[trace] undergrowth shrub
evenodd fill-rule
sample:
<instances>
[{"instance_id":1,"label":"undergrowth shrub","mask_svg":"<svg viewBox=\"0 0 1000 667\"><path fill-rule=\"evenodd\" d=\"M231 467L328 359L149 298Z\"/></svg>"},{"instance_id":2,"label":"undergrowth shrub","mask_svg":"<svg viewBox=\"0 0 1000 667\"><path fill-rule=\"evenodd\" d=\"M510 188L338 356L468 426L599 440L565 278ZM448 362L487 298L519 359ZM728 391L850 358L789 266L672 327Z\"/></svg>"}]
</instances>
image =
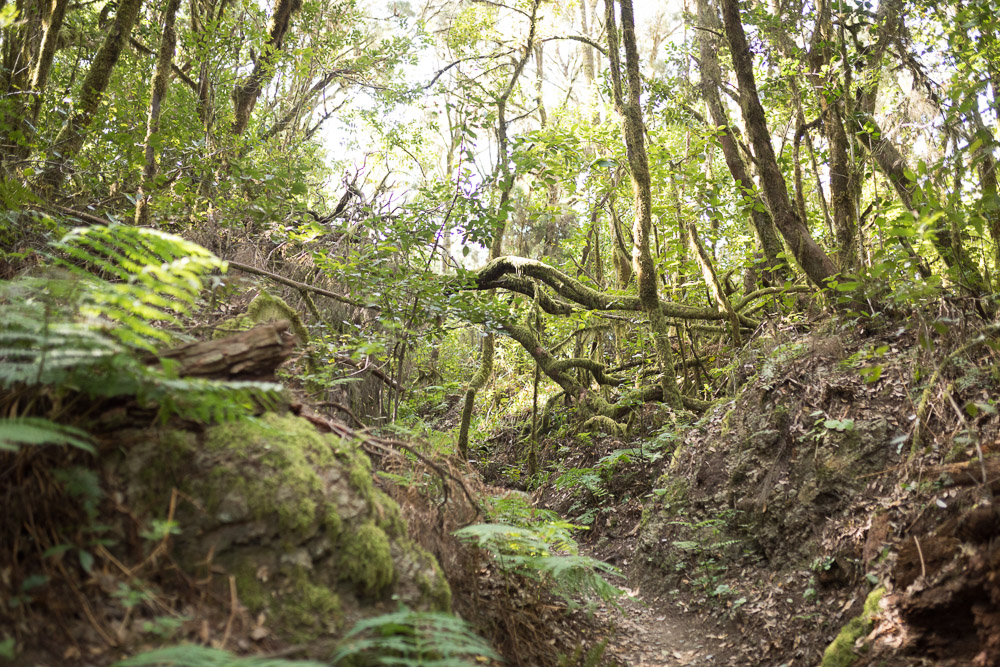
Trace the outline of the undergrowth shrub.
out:
<instances>
[{"instance_id":1,"label":"undergrowth shrub","mask_svg":"<svg viewBox=\"0 0 1000 667\"><path fill-rule=\"evenodd\" d=\"M511 523L490 523L467 526L453 533L461 540L485 550L489 553L502 572L515 573L538 582L566 601L570 608L575 608L581 599L589 603L596 599L607 602L613 602L624 593L604 577L620 576L619 570L608 563L586 556L580 555L572 531L580 528L560 518L553 512L533 508L518 495L493 500L491 513L492 517L502 518Z\"/></svg>"}]
</instances>

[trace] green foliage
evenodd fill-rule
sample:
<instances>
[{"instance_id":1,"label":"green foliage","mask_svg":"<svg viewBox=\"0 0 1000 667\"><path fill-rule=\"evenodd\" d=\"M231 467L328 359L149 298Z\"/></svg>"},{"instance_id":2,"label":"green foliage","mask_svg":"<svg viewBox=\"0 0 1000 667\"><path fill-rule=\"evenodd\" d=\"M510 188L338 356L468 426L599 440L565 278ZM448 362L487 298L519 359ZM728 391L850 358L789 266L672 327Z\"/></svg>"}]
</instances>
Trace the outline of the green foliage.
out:
<instances>
[{"instance_id":1,"label":"green foliage","mask_svg":"<svg viewBox=\"0 0 1000 667\"><path fill-rule=\"evenodd\" d=\"M181 238L153 230L113 225L76 229L55 245L59 253L54 259L53 277L22 279L0 284L0 354L0 388L8 389L16 385L42 390L74 391L93 397L137 396L141 403L157 405L162 418L176 413L201 422L232 420L260 405L271 406L281 399L281 387L272 383L216 381L178 378L169 363L160 368L146 363L143 356L173 338L162 330L163 323L178 323L180 317L191 312L211 272L225 267L222 262L202 248ZM31 441L46 437L79 447L83 441L78 433L63 426L55 430L37 422L22 422L14 435Z\"/></svg>"},{"instance_id":2,"label":"green foliage","mask_svg":"<svg viewBox=\"0 0 1000 667\"><path fill-rule=\"evenodd\" d=\"M23 445L34 445L51 444L72 446L90 453L95 451L90 441L90 436L85 431L72 427L58 424L46 419L31 417L0 419L0 450L16 451Z\"/></svg>"},{"instance_id":3,"label":"green foliage","mask_svg":"<svg viewBox=\"0 0 1000 667\"><path fill-rule=\"evenodd\" d=\"M312 661L249 657L237 657L226 651L200 646L187 645L162 648L146 652L116 663L114 667L329 667L326 663Z\"/></svg>"},{"instance_id":4,"label":"green foliage","mask_svg":"<svg viewBox=\"0 0 1000 667\"><path fill-rule=\"evenodd\" d=\"M203 248L178 236L151 229L118 225L75 228L54 246L61 253L55 257L56 264L66 269L80 293L77 299L81 315L86 318L105 319L113 323L112 335L129 347L155 351L157 342L169 342L171 338L162 325L178 324L180 316L188 315L204 288L207 275L225 268L225 263Z\"/></svg>"},{"instance_id":5,"label":"green foliage","mask_svg":"<svg viewBox=\"0 0 1000 667\"><path fill-rule=\"evenodd\" d=\"M602 561L576 553L576 545L561 526L546 528L544 520L540 527L522 527L505 524L477 524L460 529L454 533L459 539L488 551L502 570L519 574L551 587L554 592L573 606L577 597L596 598L605 601L613 601L624 592L609 583L604 576L620 576L618 569Z\"/></svg>"},{"instance_id":6,"label":"green foliage","mask_svg":"<svg viewBox=\"0 0 1000 667\"><path fill-rule=\"evenodd\" d=\"M345 637L340 647L331 658L333 665L343 664L378 665L404 667L464 667L481 663L485 660L502 660L486 641L475 633L469 625L455 615L439 612L418 612L402 610L397 612L359 621Z\"/></svg>"}]
</instances>

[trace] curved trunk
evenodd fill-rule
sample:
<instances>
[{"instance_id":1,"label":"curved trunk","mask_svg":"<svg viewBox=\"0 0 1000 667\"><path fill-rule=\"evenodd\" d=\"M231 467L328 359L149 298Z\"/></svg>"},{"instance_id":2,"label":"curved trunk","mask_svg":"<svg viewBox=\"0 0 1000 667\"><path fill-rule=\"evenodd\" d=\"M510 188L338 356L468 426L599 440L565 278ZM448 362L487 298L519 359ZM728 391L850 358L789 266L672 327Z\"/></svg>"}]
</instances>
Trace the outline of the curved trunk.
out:
<instances>
[{"instance_id":1,"label":"curved trunk","mask_svg":"<svg viewBox=\"0 0 1000 667\"><path fill-rule=\"evenodd\" d=\"M274 63L281 49L293 15L301 6L301 0L278 0L268 27L268 37L251 73L233 92L234 110L233 134L239 137L243 134L249 122L250 116L264 86L272 76Z\"/></svg>"}]
</instances>

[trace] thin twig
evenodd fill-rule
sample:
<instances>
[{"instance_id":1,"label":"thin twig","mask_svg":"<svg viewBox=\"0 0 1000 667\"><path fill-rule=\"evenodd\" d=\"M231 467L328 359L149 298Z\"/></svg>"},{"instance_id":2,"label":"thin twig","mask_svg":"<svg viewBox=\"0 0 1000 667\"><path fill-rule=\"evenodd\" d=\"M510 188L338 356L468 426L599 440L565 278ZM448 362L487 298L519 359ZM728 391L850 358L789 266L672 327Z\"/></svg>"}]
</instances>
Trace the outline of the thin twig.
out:
<instances>
[{"instance_id":1,"label":"thin twig","mask_svg":"<svg viewBox=\"0 0 1000 667\"><path fill-rule=\"evenodd\" d=\"M920 560L921 566L921 577L924 578L926 577L926 568L924 558L919 540L917 538L915 534L913 537Z\"/></svg>"},{"instance_id":2,"label":"thin twig","mask_svg":"<svg viewBox=\"0 0 1000 667\"><path fill-rule=\"evenodd\" d=\"M265 277L282 284L301 290L309 291L355 307L378 311L382 310L376 305L369 305L342 295L317 287L296 281L266 270L231 260L226 260L228 266L243 272Z\"/></svg>"}]
</instances>

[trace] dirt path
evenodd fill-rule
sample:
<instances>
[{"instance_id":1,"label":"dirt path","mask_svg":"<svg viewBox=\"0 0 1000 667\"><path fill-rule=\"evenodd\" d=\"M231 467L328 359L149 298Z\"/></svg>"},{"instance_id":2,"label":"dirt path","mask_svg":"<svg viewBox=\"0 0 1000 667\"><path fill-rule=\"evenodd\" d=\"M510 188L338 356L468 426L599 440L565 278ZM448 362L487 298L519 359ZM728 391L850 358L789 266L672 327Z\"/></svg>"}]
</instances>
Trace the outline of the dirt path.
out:
<instances>
[{"instance_id":1,"label":"dirt path","mask_svg":"<svg viewBox=\"0 0 1000 667\"><path fill-rule=\"evenodd\" d=\"M597 615L600 620L617 629L609 641L605 657L623 666L633 667L718 665L737 664L730 661L733 647L721 630L705 627L694 614L682 612L657 600L647 600L638 595L638 591L629 591L637 596L624 601L620 612L612 608L602 608Z\"/></svg>"}]
</instances>

